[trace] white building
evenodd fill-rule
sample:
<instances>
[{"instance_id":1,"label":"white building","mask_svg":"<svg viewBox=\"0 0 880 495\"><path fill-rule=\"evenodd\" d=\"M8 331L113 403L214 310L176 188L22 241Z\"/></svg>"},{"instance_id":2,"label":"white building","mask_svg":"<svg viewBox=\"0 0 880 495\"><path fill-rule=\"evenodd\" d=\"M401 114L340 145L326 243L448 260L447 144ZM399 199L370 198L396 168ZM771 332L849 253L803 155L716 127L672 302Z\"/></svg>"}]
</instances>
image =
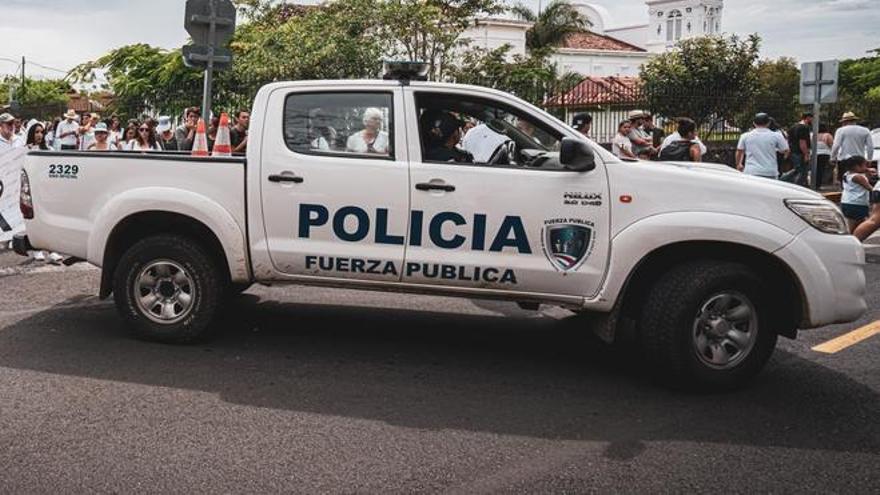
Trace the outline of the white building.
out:
<instances>
[{"instance_id":1,"label":"white building","mask_svg":"<svg viewBox=\"0 0 880 495\"><path fill-rule=\"evenodd\" d=\"M607 9L596 3L588 3L572 0L573 4L589 19L592 25L589 33L582 33L569 37L552 57L562 72L576 72L589 76L636 76L640 68L652 55L670 50L679 40L720 33L722 28L722 16L723 0L646 0L646 22L633 25L620 25L615 23ZM526 54L525 38L529 23L503 16L499 18L482 19L464 34L475 46L491 49L510 43L513 54Z\"/></svg>"}]
</instances>

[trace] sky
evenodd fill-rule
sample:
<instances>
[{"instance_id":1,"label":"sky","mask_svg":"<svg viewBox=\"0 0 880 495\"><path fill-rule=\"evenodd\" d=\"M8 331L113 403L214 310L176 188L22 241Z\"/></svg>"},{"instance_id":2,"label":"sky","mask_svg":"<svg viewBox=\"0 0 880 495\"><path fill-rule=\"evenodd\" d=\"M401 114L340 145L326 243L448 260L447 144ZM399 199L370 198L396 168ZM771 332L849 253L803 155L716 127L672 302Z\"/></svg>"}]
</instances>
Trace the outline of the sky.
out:
<instances>
[{"instance_id":1,"label":"sky","mask_svg":"<svg viewBox=\"0 0 880 495\"><path fill-rule=\"evenodd\" d=\"M183 28L184 0L117 0L109 2L94 0L0 0L0 75L15 72L23 54L31 62L26 65L28 74L45 77L62 75L57 70L67 70L81 63L97 58L115 47L141 42L172 49L186 43L187 35ZM771 58L790 56L802 62L839 58L863 57L868 49L880 48L880 0L726 0L722 27L726 32L744 35L757 32L763 39L762 56ZM626 25L647 23L647 8L643 0L591 0L611 11L612 25ZM537 5L538 0L524 0L528 4Z\"/></svg>"}]
</instances>

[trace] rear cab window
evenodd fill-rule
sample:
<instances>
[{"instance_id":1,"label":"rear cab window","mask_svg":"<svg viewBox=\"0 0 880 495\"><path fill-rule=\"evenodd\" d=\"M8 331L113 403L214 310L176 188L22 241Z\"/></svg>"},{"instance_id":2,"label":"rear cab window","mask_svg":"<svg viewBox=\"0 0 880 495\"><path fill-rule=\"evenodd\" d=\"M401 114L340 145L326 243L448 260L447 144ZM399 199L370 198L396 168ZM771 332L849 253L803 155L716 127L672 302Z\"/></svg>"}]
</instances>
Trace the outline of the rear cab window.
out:
<instances>
[{"instance_id":1,"label":"rear cab window","mask_svg":"<svg viewBox=\"0 0 880 495\"><path fill-rule=\"evenodd\" d=\"M286 146L295 153L333 156L384 159L394 160L395 147L394 135L393 95L389 92L315 92L290 94L285 101L283 133Z\"/></svg>"}]
</instances>

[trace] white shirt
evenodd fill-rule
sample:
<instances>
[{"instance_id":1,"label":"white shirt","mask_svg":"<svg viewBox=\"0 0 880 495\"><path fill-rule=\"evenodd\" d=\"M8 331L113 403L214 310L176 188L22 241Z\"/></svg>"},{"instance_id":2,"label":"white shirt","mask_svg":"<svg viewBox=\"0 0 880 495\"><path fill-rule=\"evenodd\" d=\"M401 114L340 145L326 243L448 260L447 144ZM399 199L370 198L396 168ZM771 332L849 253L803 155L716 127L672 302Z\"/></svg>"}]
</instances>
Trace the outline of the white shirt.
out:
<instances>
[{"instance_id":1,"label":"white shirt","mask_svg":"<svg viewBox=\"0 0 880 495\"><path fill-rule=\"evenodd\" d=\"M93 129L81 135L81 139L80 148L82 150L88 150L92 144L96 143L96 140Z\"/></svg>"},{"instance_id":2,"label":"white shirt","mask_svg":"<svg viewBox=\"0 0 880 495\"><path fill-rule=\"evenodd\" d=\"M870 131L866 128L858 125L847 125L840 128L836 131L832 148L831 155L831 160L844 160L853 156L861 156L865 158L870 162L873 158L873 150L874 146Z\"/></svg>"},{"instance_id":3,"label":"white shirt","mask_svg":"<svg viewBox=\"0 0 880 495\"><path fill-rule=\"evenodd\" d=\"M9 140L5 139L1 134L0 137L0 151L3 151L9 149L21 147L25 146L25 141L16 135L14 133Z\"/></svg>"},{"instance_id":4,"label":"white shirt","mask_svg":"<svg viewBox=\"0 0 880 495\"><path fill-rule=\"evenodd\" d=\"M66 136L60 139L60 144L64 146L77 146L77 133L80 126L76 121L71 121L65 120L59 124L56 132L56 136L60 136L65 133L73 131L75 133Z\"/></svg>"},{"instance_id":5,"label":"white shirt","mask_svg":"<svg viewBox=\"0 0 880 495\"><path fill-rule=\"evenodd\" d=\"M481 124L467 131L461 141L461 148L470 153L473 157L475 163L487 163L498 148L510 140L509 138L492 130L486 124Z\"/></svg>"},{"instance_id":6,"label":"white shirt","mask_svg":"<svg viewBox=\"0 0 880 495\"><path fill-rule=\"evenodd\" d=\"M777 154L789 150L788 144L782 133L774 132L767 128L757 128L742 135L737 146L737 150L745 150L745 166L743 172L749 175L778 178L778 165Z\"/></svg>"},{"instance_id":7,"label":"white shirt","mask_svg":"<svg viewBox=\"0 0 880 495\"><path fill-rule=\"evenodd\" d=\"M673 143L682 140L682 139L677 130L664 139L661 145L660 149L661 151ZM705 155L707 152L707 148L698 137L691 141L699 145L701 151L701 155Z\"/></svg>"},{"instance_id":8,"label":"white shirt","mask_svg":"<svg viewBox=\"0 0 880 495\"><path fill-rule=\"evenodd\" d=\"M612 153L613 153L620 158L634 158L630 155L624 155L623 150L633 153L632 144L629 138L620 134L621 133L616 133L614 138L612 140Z\"/></svg>"},{"instance_id":9,"label":"white shirt","mask_svg":"<svg viewBox=\"0 0 880 495\"><path fill-rule=\"evenodd\" d=\"M348 138L346 147L347 151L357 153L369 153L369 148L363 135L365 131L361 131L352 135ZM388 135L385 131L380 131L372 144L373 152L388 155L389 139Z\"/></svg>"},{"instance_id":10,"label":"white shirt","mask_svg":"<svg viewBox=\"0 0 880 495\"><path fill-rule=\"evenodd\" d=\"M137 139L133 139L126 144L124 149L131 151L160 151L161 149L158 144L153 145L152 147L148 146L143 146L139 143Z\"/></svg>"},{"instance_id":11,"label":"white shirt","mask_svg":"<svg viewBox=\"0 0 880 495\"><path fill-rule=\"evenodd\" d=\"M323 136L319 136L311 141L310 145L312 150L325 151L330 151L330 147L328 142Z\"/></svg>"},{"instance_id":12,"label":"white shirt","mask_svg":"<svg viewBox=\"0 0 880 495\"><path fill-rule=\"evenodd\" d=\"M869 190L862 185L857 183L853 180L854 177L860 175L866 179L868 178L861 174L846 172L844 175L842 183L843 189L841 199L841 203L868 206L870 205L869 196Z\"/></svg>"}]
</instances>

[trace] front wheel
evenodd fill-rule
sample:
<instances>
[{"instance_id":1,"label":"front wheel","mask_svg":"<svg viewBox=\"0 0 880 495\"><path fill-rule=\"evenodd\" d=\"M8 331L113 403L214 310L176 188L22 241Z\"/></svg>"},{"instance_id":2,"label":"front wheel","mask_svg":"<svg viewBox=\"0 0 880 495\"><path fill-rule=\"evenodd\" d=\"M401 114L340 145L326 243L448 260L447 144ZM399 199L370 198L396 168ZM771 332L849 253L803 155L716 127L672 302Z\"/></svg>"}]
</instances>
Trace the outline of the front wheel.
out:
<instances>
[{"instance_id":1,"label":"front wheel","mask_svg":"<svg viewBox=\"0 0 880 495\"><path fill-rule=\"evenodd\" d=\"M640 338L646 357L657 367L661 374L675 383L706 390L724 390L743 385L760 372L772 354L776 344L777 333L772 326L774 321L772 301L767 286L753 270L741 264L721 261L696 261L674 267L659 279L649 292L639 323Z\"/></svg>"},{"instance_id":2,"label":"front wheel","mask_svg":"<svg viewBox=\"0 0 880 495\"><path fill-rule=\"evenodd\" d=\"M117 265L114 277L114 296L117 309L137 337L149 340L171 343L191 343L206 338L212 329L211 325L224 292L221 274L215 263L201 246L187 238L173 235L157 235L139 241L125 252Z\"/></svg>"}]
</instances>

